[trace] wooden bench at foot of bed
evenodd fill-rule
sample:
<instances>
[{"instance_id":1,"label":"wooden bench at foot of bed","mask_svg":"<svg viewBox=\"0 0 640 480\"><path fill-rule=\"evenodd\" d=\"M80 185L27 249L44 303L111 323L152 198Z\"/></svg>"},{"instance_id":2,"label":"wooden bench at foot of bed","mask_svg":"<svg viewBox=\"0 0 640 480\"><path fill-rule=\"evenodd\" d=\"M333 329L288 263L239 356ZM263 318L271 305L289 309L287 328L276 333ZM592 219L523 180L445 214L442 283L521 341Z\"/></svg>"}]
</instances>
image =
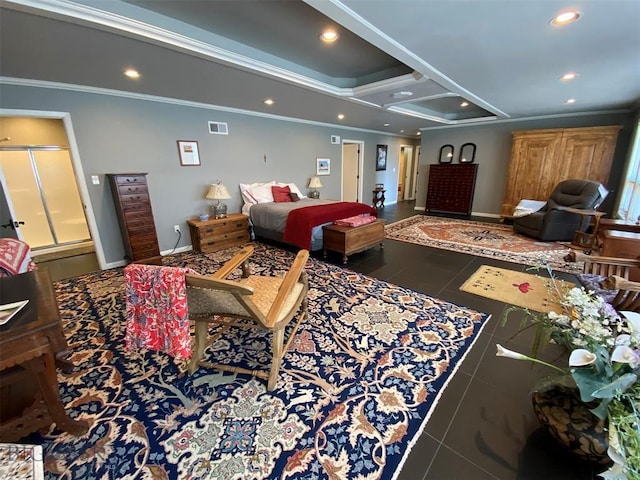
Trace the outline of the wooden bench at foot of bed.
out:
<instances>
[{"instance_id":1,"label":"wooden bench at foot of bed","mask_svg":"<svg viewBox=\"0 0 640 480\"><path fill-rule=\"evenodd\" d=\"M343 254L343 263L347 264L347 256L356 253L366 250L378 244L383 248L384 234L384 225L385 221L378 218L375 222L355 227L342 226L334 224L323 226L323 254L326 259L328 249Z\"/></svg>"}]
</instances>

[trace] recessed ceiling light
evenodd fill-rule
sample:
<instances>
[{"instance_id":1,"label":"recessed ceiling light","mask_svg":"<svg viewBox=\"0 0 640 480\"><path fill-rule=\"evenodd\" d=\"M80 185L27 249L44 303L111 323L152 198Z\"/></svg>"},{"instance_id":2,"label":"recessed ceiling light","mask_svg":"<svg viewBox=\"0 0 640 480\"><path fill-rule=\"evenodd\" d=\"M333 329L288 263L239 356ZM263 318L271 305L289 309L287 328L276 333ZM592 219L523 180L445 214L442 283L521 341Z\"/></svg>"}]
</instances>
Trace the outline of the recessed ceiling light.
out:
<instances>
[{"instance_id":1,"label":"recessed ceiling light","mask_svg":"<svg viewBox=\"0 0 640 480\"><path fill-rule=\"evenodd\" d=\"M422 134L421 133L419 130L417 133L418 136Z\"/></svg>"},{"instance_id":2,"label":"recessed ceiling light","mask_svg":"<svg viewBox=\"0 0 640 480\"><path fill-rule=\"evenodd\" d=\"M336 41L339 37L339 35L336 31L332 30L326 30L321 34L319 38L324 42L327 43L332 43Z\"/></svg>"},{"instance_id":3,"label":"recessed ceiling light","mask_svg":"<svg viewBox=\"0 0 640 480\"><path fill-rule=\"evenodd\" d=\"M391 125L388 123L384 123L383 125L384 127L388 127Z\"/></svg>"},{"instance_id":4,"label":"recessed ceiling light","mask_svg":"<svg viewBox=\"0 0 640 480\"><path fill-rule=\"evenodd\" d=\"M131 68L124 70L124 75L130 78L135 79L139 78L140 76L139 72L136 70Z\"/></svg>"},{"instance_id":5,"label":"recessed ceiling light","mask_svg":"<svg viewBox=\"0 0 640 480\"><path fill-rule=\"evenodd\" d=\"M344 119L345 115L343 114L338 114L338 119L340 119L340 120Z\"/></svg>"},{"instance_id":6,"label":"recessed ceiling light","mask_svg":"<svg viewBox=\"0 0 640 480\"><path fill-rule=\"evenodd\" d=\"M392 93L392 97L395 98L405 98L413 96L413 92L409 91L400 91Z\"/></svg>"},{"instance_id":7,"label":"recessed ceiling light","mask_svg":"<svg viewBox=\"0 0 640 480\"><path fill-rule=\"evenodd\" d=\"M404 129L403 129L399 131L401 132L399 133L404 133Z\"/></svg>"},{"instance_id":8,"label":"recessed ceiling light","mask_svg":"<svg viewBox=\"0 0 640 480\"><path fill-rule=\"evenodd\" d=\"M468 102L464 101L459 105L462 107L466 107L470 104Z\"/></svg>"},{"instance_id":9,"label":"recessed ceiling light","mask_svg":"<svg viewBox=\"0 0 640 480\"><path fill-rule=\"evenodd\" d=\"M568 11L560 14L553 18L550 23L554 25L565 25L577 21L581 16L581 12L575 11Z\"/></svg>"},{"instance_id":10,"label":"recessed ceiling light","mask_svg":"<svg viewBox=\"0 0 640 480\"><path fill-rule=\"evenodd\" d=\"M566 104L572 104L576 102L577 101L573 98L571 98L565 101Z\"/></svg>"},{"instance_id":11,"label":"recessed ceiling light","mask_svg":"<svg viewBox=\"0 0 640 480\"><path fill-rule=\"evenodd\" d=\"M566 72L561 78L560 76L560 80L566 81L575 79L576 78L579 76L577 73L573 72Z\"/></svg>"},{"instance_id":12,"label":"recessed ceiling light","mask_svg":"<svg viewBox=\"0 0 640 480\"><path fill-rule=\"evenodd\" d=\"M275 103L273 99L269 98L268 98L264 100L263 103L270 106L274 104Z\"/></svg>"}]
</instances>

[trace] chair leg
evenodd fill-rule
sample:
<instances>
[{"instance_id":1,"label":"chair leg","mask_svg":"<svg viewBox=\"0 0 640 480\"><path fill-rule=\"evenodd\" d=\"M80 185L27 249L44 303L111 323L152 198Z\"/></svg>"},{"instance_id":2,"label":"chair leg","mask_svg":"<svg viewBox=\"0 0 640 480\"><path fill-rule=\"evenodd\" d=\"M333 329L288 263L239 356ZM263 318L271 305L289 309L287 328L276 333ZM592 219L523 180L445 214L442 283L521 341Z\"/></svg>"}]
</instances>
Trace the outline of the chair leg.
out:
<instances>
[{"instance_id":1,"label":"chair leg","mask_svg":"<svg viewBox=\"0 0 640 480\"><path fill-rule=\"evenodd\" d=\"M193 374L198 367L198 363L203 357L208 335L208 322L204 321L195 321L195 344L191 359L188 368L189 375Z\"/></svg>"},{"instance_id":2,"label":"chair leg","mask_svg":"<svg viewBox=\"0 0 640 480\"><path fill-rule=\"evenodd\" d=\"M267 391L271 391L276 387L279 370L284 352L284 329L280 328L273 332L272 347L273 355L271 367L267 385Z\"/></svg>"}]
</instances>

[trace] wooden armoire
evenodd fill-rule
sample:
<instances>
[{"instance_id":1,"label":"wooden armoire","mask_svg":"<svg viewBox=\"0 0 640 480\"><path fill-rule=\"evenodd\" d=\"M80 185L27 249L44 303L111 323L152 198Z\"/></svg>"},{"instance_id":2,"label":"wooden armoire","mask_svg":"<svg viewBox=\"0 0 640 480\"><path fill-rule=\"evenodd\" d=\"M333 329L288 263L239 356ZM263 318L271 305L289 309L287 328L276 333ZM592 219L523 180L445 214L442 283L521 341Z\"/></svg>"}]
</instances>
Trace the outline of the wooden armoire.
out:
<instances>
[{"instance_id":1,"label":"wooden armoire","mask_svg":"<svg viewBox=\"0 0 640 480\"><path fill-rule=\"evenodd\" d=\"M523 199L546 201L557 183L566 179L585 179L597 181L606 186L608 179L618 134L621 126L590 127L518 131L512 132L513 137L512 150L507 179L507 188L502 207L502 217L510 217L518 203Z\"/></svg>"}]
</instances>

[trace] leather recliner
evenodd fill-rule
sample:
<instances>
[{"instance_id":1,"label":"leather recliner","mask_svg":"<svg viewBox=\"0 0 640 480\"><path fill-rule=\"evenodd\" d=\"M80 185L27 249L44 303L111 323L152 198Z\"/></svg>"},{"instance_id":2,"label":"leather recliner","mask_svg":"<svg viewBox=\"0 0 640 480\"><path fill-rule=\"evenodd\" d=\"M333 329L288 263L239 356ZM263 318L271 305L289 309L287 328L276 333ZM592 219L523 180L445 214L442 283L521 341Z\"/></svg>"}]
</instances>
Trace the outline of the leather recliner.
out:
<instances>
[{"instance_id":1,"label":"leather recliner","mask_svg":"<svg viewBox=\"0 0 640 480\"><path fill-rule=\"evenodd\" d=\"M545 205L539 211L520 217L516 217L513 222L514 231L544 241L571 241L576 231L580 231L582 217L578 214L566 211L566 207L584 210L596 210L605 198L607 190L603 188L599 182L587 180L569 179L561 182L555 187ZM589 222L585 222L583 230L587 228Z\"/></svg>"}]
</instances>

